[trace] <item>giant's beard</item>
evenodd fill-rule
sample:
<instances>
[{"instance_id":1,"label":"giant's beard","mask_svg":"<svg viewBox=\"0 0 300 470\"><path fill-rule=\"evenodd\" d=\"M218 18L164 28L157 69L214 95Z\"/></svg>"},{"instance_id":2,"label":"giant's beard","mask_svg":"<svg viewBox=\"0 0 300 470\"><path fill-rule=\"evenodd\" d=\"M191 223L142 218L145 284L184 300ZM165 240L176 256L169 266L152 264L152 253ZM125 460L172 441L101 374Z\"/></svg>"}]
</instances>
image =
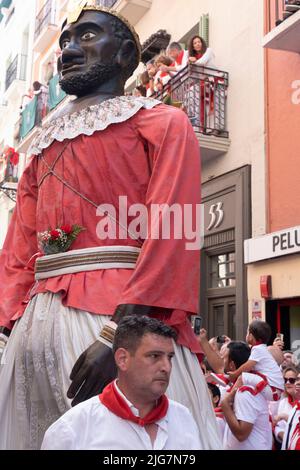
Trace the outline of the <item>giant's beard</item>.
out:
<instances>
[{"instance_id":1,"label":"giant's beard","mask_svg":"<svg viewBox=\"0 0 300 470\"><path fill-rule=\"evenodd\" d=\"M98 63L94 63L88 67L87 72L76 72L69 74L64 77L60 79L59 83L62 89L69 95L75 95L79 97L86 95L93 91L101 85L106 82L112 78L116 75L120 75L122 69L119 63L114 63L106 64Z\"/></svg>"}]
</instances>

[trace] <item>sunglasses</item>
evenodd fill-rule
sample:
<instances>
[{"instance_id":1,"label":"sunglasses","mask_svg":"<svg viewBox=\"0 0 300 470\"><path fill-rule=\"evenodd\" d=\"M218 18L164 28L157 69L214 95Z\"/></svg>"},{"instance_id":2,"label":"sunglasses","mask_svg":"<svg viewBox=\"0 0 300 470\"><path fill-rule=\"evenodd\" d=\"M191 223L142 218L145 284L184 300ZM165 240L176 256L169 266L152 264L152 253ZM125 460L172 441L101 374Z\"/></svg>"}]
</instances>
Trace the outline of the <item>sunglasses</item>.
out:
<instances>
[{"instance_id":1,"label":"sunglasses","mask_svg":"<svg viewBox=\"0 0 300 470\"><path fill-rule=\"evenodd\" d=\"M296 384L294 383L298 380L295 378L284 378L284 383Z\"/></svg>"}]
</instances>

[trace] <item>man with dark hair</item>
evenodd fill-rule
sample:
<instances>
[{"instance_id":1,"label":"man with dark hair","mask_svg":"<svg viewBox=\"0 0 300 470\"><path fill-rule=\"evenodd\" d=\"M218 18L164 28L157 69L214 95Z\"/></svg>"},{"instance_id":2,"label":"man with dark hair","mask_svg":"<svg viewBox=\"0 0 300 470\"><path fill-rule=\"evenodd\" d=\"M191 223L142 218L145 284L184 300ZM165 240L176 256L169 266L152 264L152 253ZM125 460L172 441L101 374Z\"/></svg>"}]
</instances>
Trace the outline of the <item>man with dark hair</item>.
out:
<instances>
[{"instance_id":1,"label":"man with dark hair","mask_svg":"<svg viewBox=\"0 0 300 470\"><path fill-rule=\"evenodd\" d=\"M12 329L0 368L0 449L35 449L40 447L46 429L72 406L100 393L117 375L112 349L115 327L124 316L136 314L159 318L167 325L174 326L178 334L172 375L167 393L169 397L187 405L193 414L199 427L202 448L219 448L216 425L205 381L196 354L203 355L190 323L190 316L198 312L200 256L199 249L187 249L187 245L195 236L185 230L181 240L172 233L168 239L163 238L163 217L158 217L158 238L155 224L152 234L151 207L190 206L195 214L200 201L201 173L199 145L188 118L182 111L142 97L124 96L124 84L141 59L141 47L137 33L123 16L96 3L83 1L79 8L69 14L59 40L62 53L58 63L61 87L69 94L76 95L63 107L58 109L52 120L41 129L31 146L32 159L24 172L18 187L18 200L1 256L0 265L0 333L7 336ZM134 217L142 205L146 212L142 229Z\"/></svg>"},{"instance_id":2,"label":"man with dark hair","mask_svg":"<svg viewBox=\"0 0 300 470\"><path fill-rule=\"evenodd\" d=\"M272 446L272 427L269 421L268 404L267 398L263 389L260 393L256 393L256 387L262 378L254 374L245 374L251 377L251 381L248 386L242 386L240 378L232 389L223 399L221 405L222 410L227 423L224 432L223 445L225 450L271 450ZM224 347L224 356L225 372L234 371L247 361L250 355L250 347L244 342L233 341L227 344L227 348Z\"/></svg>"},{"instance_id":3,"label":"man with dark hair","mask_svg":"<svg viewBox=\"0 0 300 470\"><path fill-rule=\"evenodd\" d=\"M242 364L246 363L250 355L251 351L250 347L246 343L239 341L232 341L227 344L228 354L225 358L225 371L229 371L238 369Z\"/></svg>"},{"instance_id":4,"label":"man with dark hair","mask_svg":"<svg viewBox=\"0 0 300 470\"><path fill-rule=\"evenodd\" d=\"M47 430L41 449L62 450L153 450L195 450L201 447L196 424L187 408L167 398L165 394L169 381L174 353L173 340L177 337L176 332L158 320L143 316L129 316L121 320L116 331L113 347L114 355L118 370L118 376L116 380L105 387L100 396L94 397L71 409Z\"/></svg>"},{"instance_id":5,"label":"man with dark hair","mask_svg":"<svg viewBox=\"0 0 300 470\"><path fill-rule=\"evenodd\" d=\"M176 331L158 320L144 316L133 315L133 316L124 317L120 322L115 333L112 350L115 355L116 349L123 348L127 349L130 353L134 354L145 334L155 334L161 336L172 338L176 341L177 337Z\"/></svg>"}]
</instances>

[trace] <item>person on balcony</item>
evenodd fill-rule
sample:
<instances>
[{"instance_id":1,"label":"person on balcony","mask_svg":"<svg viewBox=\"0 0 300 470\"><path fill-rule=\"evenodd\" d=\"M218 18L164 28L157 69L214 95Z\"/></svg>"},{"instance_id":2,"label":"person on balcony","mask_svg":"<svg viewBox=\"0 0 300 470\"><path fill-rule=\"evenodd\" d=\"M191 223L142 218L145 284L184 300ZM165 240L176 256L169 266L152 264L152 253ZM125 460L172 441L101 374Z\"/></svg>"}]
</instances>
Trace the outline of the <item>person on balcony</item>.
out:
<instances>
[{"instance_id":1,"label":"person on balcony","mask_svg":"<svg viewBox=\"0 0 300 470\"><path fill-rule=\"evenodd\" d=\"M147 90L146 89L143 85L140 85L135 87L132 94L134 95L132 96L141 97L146 97Z\"/></svg>"},{"instance_id":2,"label":"person on balcony","mask_svg":"<svg viewBox=\"0 0 300 470\"><path fill-rule=\"evenodd\" d=\"M18 200L0 258L0 333L5 336L12 330L3 354L0 375L0 449L39 449L46 429L72 406L100 393L107 384L116 378L116 367L112 351L112 344L117 325L123 317L138 314L156 318L175 328L178 334L171 378L167 393L168 397L186 405L191 410L199 429L200 446L204 449L216 449L221 447L215 418L205 380L198 360L203 354L191 327L190 316L198 312L199 302L200 250L196 233L189 227L181 240L173 232L166 240L162 235L162 220L147 234L147 225L139 228L129 213L142 205L150 219L153 205L189 207L196 213L200 202L201 166L198 141L187 117L181 110L162 104L157 100L123 95L125 83L140 63L141 47L137 33L127 20L118 12L85 2L67 16L60 37L62 55L59 61L60 84L65 93L77 97L57 110L52 120L43 127L33 141L30 152L34 155L22 176L18 190ZM125 197L128 203L127 210L121 207Z\"/></svg>"},{"instance_id":3,"label":"person on balcony","mask_svg":"<svg viewBox=\"0 0 300 470\"><path fill-rule=\"evenodd\" d=\"M48 91L48 87L44 85L38 81L34 81L32 86L33 88L33 93L35 97L36 95L38 100L37 105L36 120L35 124L40 125L43 119L46 115L47 113Z\"/></svg>"},{"instance_id":4,"label":"person on balcony","mask_svg":"<svg viewBox=\"0 0 300 470\"><path fill-rule=\"evenodd\" d=\"M24 110L27 105L32 99L34 96L33 90L30 87L27 92L23 95L22 96L20 108L20 113Z\"/></svg>"},{"instance_id":5,"label":"person on balcony","mask_svg":"<svg viewBox=\"0 0 300 470\"><path fill-rule=\"evenodd\" d=\"M164 87L170 81L172 77L170 73L168 72L163 71L164 67L167 66L167 67L172 65L172 60L169 56L161 55L157 58L156 63L156 67L158 71L154 77L154 91L157 92L159 91L158 86L158 82Z\"/></svg>"},{"instance_id":6,"label":"person on balcony","mask_svg":"<svg viewBox=\"0 0 300 470\"><path fill-rule=\"evenodd\" d=\"M209 134L219 135L225 129L225 117L222 113L220 102L224 101L224 77L215 70L203 70L203 73L199 73L199 82L194 81L194 85L191 87L188 107L192 109L192 121L195 126L200 127L200 131ZM215 69L215 55L212 48L207 47L206 41L200 35L196 35L191 38L188 45L189 57L188 61L190 65L195 65L200 67ZM190 73L198 73L193 71Z\"/></svg>"},{"instance_id":7,"label":"person on balcony","mask_svg":"<svg viewBox=\"0 0 300 470\"><path fill-rule=\"evenodd\" d=\"M152 96L154 92L154 81L152 77L151 79L147 70L140 75L140 80L142 85L146 90L146 97L148 98Z\"/></svg>"},{"instance_id":8,"label":"person on balcony","mask_svg":"<svg viewBox=\"0 0 300 470\"><path fill-rule=\"evenodd\" d=\"M212 49L207 47L205 40L201 37L197 35L197 36L192 37L189 43L188 49L189 55L189 63L195 65L199 65L205 67L215 68L214 61L215 57Z\"/></svg>"},{"instance_id":9,"label":"person on balcony","mask_svg":"<svg viewBox=\"0 0 300 470\"><path fill-rule=\"evenodd\" d=\"M167 55L171 58L173 62L170 66L164 65L163 64L160 68L162 72L167 72L171 74L171 76L174 76L188 65L188 51L183 49L180 43L176 42L172 42L169 46L167 51Z\"/></svg>"}]
</instances>

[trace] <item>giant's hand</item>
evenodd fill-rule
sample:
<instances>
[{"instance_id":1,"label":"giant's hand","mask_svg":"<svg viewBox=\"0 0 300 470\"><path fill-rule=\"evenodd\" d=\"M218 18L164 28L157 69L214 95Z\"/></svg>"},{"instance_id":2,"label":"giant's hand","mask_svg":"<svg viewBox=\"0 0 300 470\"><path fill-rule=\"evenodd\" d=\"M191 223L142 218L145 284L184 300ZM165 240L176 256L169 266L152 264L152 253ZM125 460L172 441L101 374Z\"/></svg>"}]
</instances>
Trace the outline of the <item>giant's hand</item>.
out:
<instances>
[{"instance_id":1,"label":"giant's hand","mask_svg":"<svg viewBox=\"0 0 300 470\"><path fill-rule=\"evenodd\" d=\"M99 341L96 341L85 351L81 355L76 362L72 370L70 377L72 381L67 393L68 398L74 398L71 405L74 406L81 402L86 400L102 392L103 388L109 383L116 378L117 372L112 350L109 346Z\"/></svg>"}]
</instances>

